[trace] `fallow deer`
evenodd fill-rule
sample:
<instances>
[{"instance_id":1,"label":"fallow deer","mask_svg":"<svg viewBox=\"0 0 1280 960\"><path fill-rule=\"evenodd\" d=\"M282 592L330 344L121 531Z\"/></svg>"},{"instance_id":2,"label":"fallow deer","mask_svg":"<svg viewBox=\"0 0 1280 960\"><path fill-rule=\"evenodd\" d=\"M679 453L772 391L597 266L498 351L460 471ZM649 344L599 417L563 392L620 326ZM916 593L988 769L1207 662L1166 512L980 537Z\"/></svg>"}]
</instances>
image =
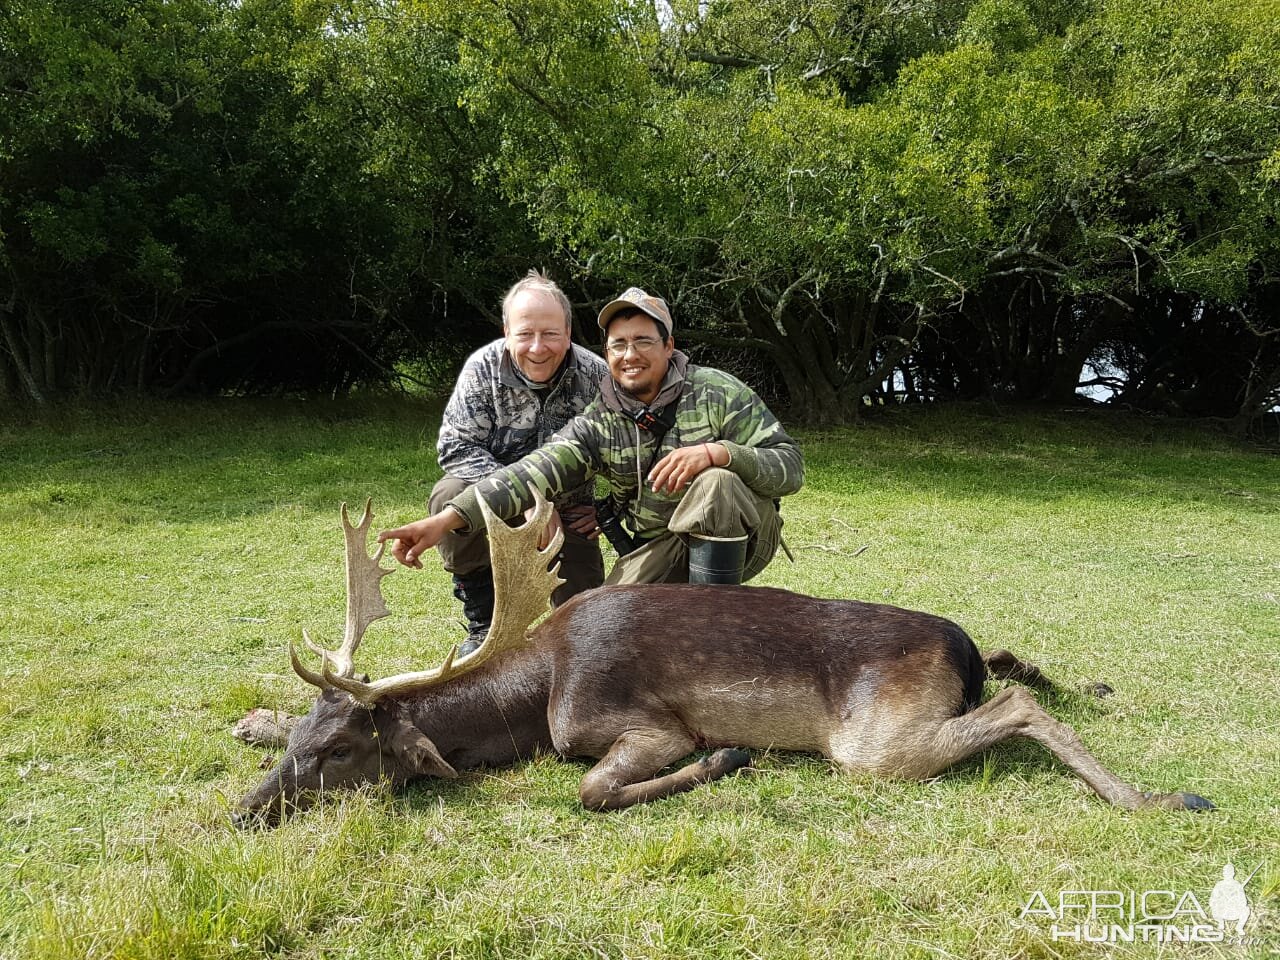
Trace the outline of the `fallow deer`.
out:
<instances>
[{"instance_id":1,"label":"fallow deer","mask_svg":"<svg viewBox=\"0 0 1280 960\"><path fill-rule=\"evenodd\" d=\"M454 648L439 668L368 682L355 676L353 658L367 627L389 613L381 592L383 546L369 556L370 504L354 527L343 504L348 590L346 630L340 648L330 652L303 638L320 659L320 670L309 669L290 645L292 668L322 693L292 734L286 754L261 784L240 802L236 822L274 821L282 811L304 807L325 790L381 780L396 784L424 776L455 777L457 769L507 765L543 752L598 760L580 782L580 800L593 810L614 810L672 795L723 776L749 763L749 747L821 753L847 773L924 779L1007 739L1026 738L1039 742L1106 801L1127 808L1212 809L1210 802L1191 793L1144 793L1109 771L1086 749L1073 729L1055 719L1020 685L980 702L987 676L1051 686L1035 667L1002 650L984 658L962 628L941 617L880 604L815 598L773 588L670 584L604 587L579 595L528 631L561 579L547 566L560 547L561 533L541 552L536 544L552 508L539 497L535 516L521 527L511 527L487 514L497 600L492 627L481 648L459 659ZM665 774L663 769L707 747L711 753Z\"/></svg>"}]
</instances>

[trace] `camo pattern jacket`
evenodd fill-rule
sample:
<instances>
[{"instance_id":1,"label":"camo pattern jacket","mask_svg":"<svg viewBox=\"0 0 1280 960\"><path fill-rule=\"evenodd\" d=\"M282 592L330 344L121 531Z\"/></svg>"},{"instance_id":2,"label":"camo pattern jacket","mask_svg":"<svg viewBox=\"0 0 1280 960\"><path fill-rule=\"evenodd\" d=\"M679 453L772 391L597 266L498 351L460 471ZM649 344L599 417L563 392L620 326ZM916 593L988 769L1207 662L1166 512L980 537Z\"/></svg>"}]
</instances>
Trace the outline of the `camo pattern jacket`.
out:
<instances>
[{"instance_id":1,"label":"camo pattern jacket","mask_svg":"<svg viewBox=\"0 0 1280 960\"><path fill-rule=\"evenodd\" d=\"M510 520L533 503L532 487L536 487L553 502L566 490L576 488L598 476L606 479L617 516L641 539L650 539L662 533L685 491L655 493L643 480L651 465L676 448L718 441L731 453L728 468L758 494L772 499L796 492L803 484L803 459L800 449L754 391L735 377L721 371L689 364L684 372L684 386L677 402L675 422L657 446L653 434L639 427L623 410L611 408L602 395L552 438L551 442L464 492L450 503L473 530L485 526L477 498L481 492L495 515Z\"/></svg>"},{"instance_id":2,"label":"camo pattern jacket","mask_svg":"<svg viewBox=\"0 0 1280 960\"><path fill-rule=\"evenodd\" d=\"M521 374L505 349L505 340L498 339L472 354L464 365L445 410L437 444L438 462L444 473L472 484L515 462L545 444L553 434L586 409L597 396L600 380L609 374L603 359L573 343L563 368L548 388L538 390ZM561 490L553 500L561 506L591 503L592 486L586 482Z\"/></svg>"}]
</instances>

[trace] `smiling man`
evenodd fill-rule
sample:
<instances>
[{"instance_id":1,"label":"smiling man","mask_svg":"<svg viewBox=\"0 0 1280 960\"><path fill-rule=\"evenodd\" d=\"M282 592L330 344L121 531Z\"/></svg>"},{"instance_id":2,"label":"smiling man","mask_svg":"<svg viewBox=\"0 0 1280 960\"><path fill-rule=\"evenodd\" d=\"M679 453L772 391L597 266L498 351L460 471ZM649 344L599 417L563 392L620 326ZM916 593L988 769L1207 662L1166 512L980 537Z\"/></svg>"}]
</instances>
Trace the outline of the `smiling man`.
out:
<instances>
[{"instance_id":1,"label":"smiling man","mask_svg":"<svg viewBox=\"0 0 1280 960\"><path fill-rule=\"evenodd\" d=\"M435 513L473 484L536 449L591 403L608 371L598 356L571 343L571 306L565 294L546 276L533 270L509 289L502 302L503 336L473 354L464 365L445 410L437 447L439 464L445 475L431 490L429 507ZM566 536L561 553L561 575L568 581L553 594L556 605L581 591L601 584L604 574L591 483L586 481L560 489L552 499L557 509L552 525L563 524ZM453 574L454 594L462 603L469 630L464 652L485 636L492 618L494 595L487 538L481 529L443 535L436 545L446 570Z\"/></svg>"},{"instance_id":2,"label":"smiling man","mask_svg":"<svg viewBox=\"0 0 1280 960\"><path fill-rule=\"evenodd\" d=\"M728 373L691 364L674 346L672 317L665 301L633 286L603 308L597 321L605 333L609 375L601 383L600 397L542 447L459 494L432 504L433 515L379 536L396 541L392 553L404 565L421 567L420 554L456 531L480 531L484 522L476 499L481 494L497 516L510 520L532 505L532 486L554 501L600 475L609 485L606 509L623 523L619 560L607 578L609 584L663 582L742 582L762 571L778 548L781 526L778 498L801 489L804 464L800 450L754 391Z\"/></svg>"}]
</instances>

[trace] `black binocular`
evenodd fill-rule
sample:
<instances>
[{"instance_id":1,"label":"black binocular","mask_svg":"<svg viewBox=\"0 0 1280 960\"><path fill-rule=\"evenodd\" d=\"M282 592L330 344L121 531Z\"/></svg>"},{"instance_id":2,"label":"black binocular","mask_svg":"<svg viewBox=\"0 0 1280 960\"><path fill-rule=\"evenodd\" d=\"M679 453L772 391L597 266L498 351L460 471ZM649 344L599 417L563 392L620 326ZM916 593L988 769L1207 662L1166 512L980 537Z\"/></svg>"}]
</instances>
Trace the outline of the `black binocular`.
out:
<instances>
[{"instance_id":1,"label":"black binocular","mask_svg":"<svg viewBox=\"0 0 1280 960\"><path fill-rule=\"evenodd\" d=\"M595 499L595 506L597 522L601 531L620 557L625 556L638 548L642 542L633 536L623 525L614 508L613 502L609 497Z\"/></svg>"}]
</instances>

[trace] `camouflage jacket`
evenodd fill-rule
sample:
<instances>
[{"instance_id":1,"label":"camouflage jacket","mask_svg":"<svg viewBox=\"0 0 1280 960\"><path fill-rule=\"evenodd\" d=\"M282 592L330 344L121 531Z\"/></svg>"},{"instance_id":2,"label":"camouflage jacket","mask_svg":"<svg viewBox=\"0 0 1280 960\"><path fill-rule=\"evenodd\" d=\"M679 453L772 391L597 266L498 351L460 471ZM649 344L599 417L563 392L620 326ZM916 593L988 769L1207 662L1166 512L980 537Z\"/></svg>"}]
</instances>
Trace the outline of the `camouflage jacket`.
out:
<instances>
[{"instance_id":1,"label":"camouflage jacket","mask_svg":"<svg viewBox=\"0 0 1280 960\"><path fill-rule=\"evenodd\" d=\"M438 461L443 472L472 484L539 448L596 398L600 381L609 374L604 360L576 344L571 346L564 368L546 389L535 388L517 369L500 338L472 354L465 363L444 412L437 444ZM591 485L585 482L574 488L563 489L554 500L562 506L591 502Z\"/></svg>"},{"instance_id":2,"label":"camouflage jacket","mask_svg":"<svg viewBox=\"0 0 1280 960\"><path fill-rule=\"evenodd\" d=\"M554 501L564 489L573 489L599 475L607 481L616 512L637 537L648 540L663 532L683 493L655 493L645 481L644 473L671 450L706 442L721 442L731 455L728 468L759 494L771 499L796 492L803 483L803 460L800 450L758 396L737 378L718 370L690 365L683 372L684 385L677 402L675 421L659 445L621 409L612 408L603 395L553 437L551 442L464 492L451 503L473 530L485 525L476 499L480 492L496 515L508 520L532 505L531 485Z\"/></svg>"}]
</instances>

